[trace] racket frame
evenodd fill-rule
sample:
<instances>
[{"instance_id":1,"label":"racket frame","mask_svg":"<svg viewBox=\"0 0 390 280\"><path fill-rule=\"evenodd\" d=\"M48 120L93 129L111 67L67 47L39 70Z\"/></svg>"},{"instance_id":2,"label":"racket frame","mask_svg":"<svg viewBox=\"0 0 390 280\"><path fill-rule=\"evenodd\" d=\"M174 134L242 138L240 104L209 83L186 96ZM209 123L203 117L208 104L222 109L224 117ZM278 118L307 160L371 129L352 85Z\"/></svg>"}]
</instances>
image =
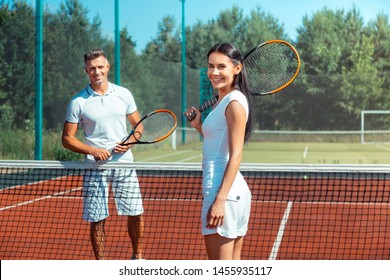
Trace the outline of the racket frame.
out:
<instances>
[{"instance_id":1,"label":"racket frame","mask_svg":"<svg viewBox=\"0 0 390 280\"><path fill-rule=\"evenodd\" d=\"M126 138L118 145L129 146L127 145L140 144L150 144L159 142L169 137L175 130L177 126L177 120L176 116L172 111L165 109L160 109L153 111L144 116L134 127ZM152 141L143 141L139 140L139 136L137 139L136 134L137 132L141 134L142 136L142 133L138 132L137 129L144 120L153 115L158 113L166 113L170 114L173 118L174 120L174 124L170 131L163 136ZM132 137L136 140L132 142L126 142Z\"/></svg>"},{"instance_id":2,"label":"racket frame","mask_svg":"<svg viewBox=\"0 0 390 280\"><path fill-rule=\"evenodd\" d=\"M279 43L287 45L293 52L295 55L297 61L297 65L296 70L294 74L287 83L284 84L276 89L273 90L268 92L261 92L263 93L257 92L252 92L250 93L254 96L261 96L270 95L280 91L287 87L294 81L298 74L300 69L301 65L300 57L297 51L291 44L286 41L278 39L273 39L275 40L270 40L262 43L257 46L248 52L244 57L244 64L246 59L247 58L254 52L259 48L263 47L267 45L275 43ZM248 80L250 79L248 76Z\"/></svg>"}]
</instances>

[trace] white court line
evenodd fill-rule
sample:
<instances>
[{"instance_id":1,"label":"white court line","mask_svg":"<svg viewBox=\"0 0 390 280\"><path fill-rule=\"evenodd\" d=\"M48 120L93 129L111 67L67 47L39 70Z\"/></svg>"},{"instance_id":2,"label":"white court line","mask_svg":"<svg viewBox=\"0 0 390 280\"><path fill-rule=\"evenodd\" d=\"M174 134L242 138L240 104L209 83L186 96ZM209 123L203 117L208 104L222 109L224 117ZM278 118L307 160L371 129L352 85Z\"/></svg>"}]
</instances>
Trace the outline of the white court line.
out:
<instances>
[{"instance_id":1,"label":"white court line","mask_svg":"<svg viewBox=\"0 0 390 280\"><path fill-rule=\"evenodd\" d=\"M303 158L305 159L307 155L308 150L308 146L305 146L305 148L303 154Z\"/></svg>"},{"instance_id":2,"label":"white court line","mask_svg":"<svg viewBox=\"0 0 390 280\"><path fill-rule=\"evenodd\" d=\"M41 197L31 200L16 204L0 208L0 211L2 211L14 208L25 205L33 203L39 201L51 198L68 193L70 193L82 189L82 187L78 187L70 190L64 191Z\"/></svg>"},{"instance_id":3,"label":"white court line","mask_svg":"<svg viewBox=\"0 0 390 280\"><path fill-rule=\"evenodd\" d=\"M376 145L374 146L380 149L382 149L386 151L390 151L390 148L385 147L385 146L380 145Z\"/></svg>"},{"instance_id":4,"label":"white court line","mask_svg":"<svg viewBox=\"0 0 390 280\"><path fill-rule=\"evenodd\" d=\"M200 154L198 155L184 159L185 160L177 161L180 162L184 162L189 161L196 158L202 157L202 155Z\"/></svg>"},{"instance_id":5,"label":"white court line","mask_svg":"<svg viewBox=\"0 0 390 280\"><path fill-rule=\"evenodd\" d=\"M54 177L51 179L45 179L29 182L28 182L24 184L16 185L9 187L1 188L0 191L1 192L13 189L22 188L26 187L27 186L32 186L40 184L46 182L50 180L57 179L55 180L60 179L68 177L67 175L63 175L65 176Z\"/></svg>"},{"instance_id":6,"label":"white court line","mask_svg":"<svg viewBox=\"0 0 390 280\"><path fill-rule=\"evenodd\" d=\"M280 245L282 241L284 233L284 230L288 220L289 214L291 210L293 202L290 201L288 204L281 222L273 247L270 255L269 260L276 260L276 259Z\"/></svg>"},{"instance_id":7,"label":"white court line","mask_svg":"<svg viewBox=\"0 0 390 280\"><path fill-rule=\"evenodd\" d=\"M294 202L300 204L323 205L338 205L359 206L389 206L389 203L383 202L379 203L373 202ZM1 211L32 203L38 201L50 198L53 198L62 194L68 193L82 189L82 187L78 187L78 188L50 195L21 203L0 208L0 212ZM192 199L186 199L180 198L176 199L172 198L173 199L161 198L143 198L144 201L178 201L193 202L202 201L202 198ZM262 201L258 200L256 201L252 201L252 203L285 203L285 201ZM62 197L65 199L82 199L82 197ZM287 203L292 206L292 200ZM109 199L113 199L111 196ZM290 211L292 209L289 209L289 213ZM286 215L287 207L285 214Z\"/></svg>"},{"instance_id":8,"label":"white court line","mask_svg":"<svg viewBox=\"0 0 390 280\"><path fill-rule=\"evenodd\" d=\"M335 205L360 206L385 206L389 207L390 205L389 203L385 202L330 202L332 201L324 202L312 202L308 201L304 202L305 201L298 201L294 202L292 201L287 202L289 203L293 203L301 205ZM258 200L256 201L252 201L252 203L272 203L270 204L279 203L285 203L288 201L262 201Z\"/></svg>"},{"instance_id":9,"label":"white court line","mask_svg":"<svg viewBox=\"0 0 390 280\"><path fill-rule=\"evenodd\" d=\"M185 153L189 153L193 151L189 150L185 150L187 151L182 151L169 154L157 156L156 157L152 157L144 159L143 161L147 161L163 158L177 155Z\"/></svg>"}]
</instances>

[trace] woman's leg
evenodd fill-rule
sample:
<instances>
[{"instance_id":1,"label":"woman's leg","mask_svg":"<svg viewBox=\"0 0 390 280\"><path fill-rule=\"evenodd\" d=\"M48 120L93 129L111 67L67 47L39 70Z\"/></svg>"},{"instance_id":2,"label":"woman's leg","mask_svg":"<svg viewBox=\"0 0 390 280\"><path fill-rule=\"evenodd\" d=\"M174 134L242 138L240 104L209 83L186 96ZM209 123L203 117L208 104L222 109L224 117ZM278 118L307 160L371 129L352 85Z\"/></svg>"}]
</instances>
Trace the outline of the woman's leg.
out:
<instances>
[{"instance_id":1,"label":"woman's leg","mask_svg":"<svg viewBox=\"0 0 390 280\"><path fill-rule=\"evenodd\" d=\"M232 260L234 256L235 244L235 239L231 239L223 237L218 234L213 234L209 235L204 235L205 244L207 253L210 260Z\"/></svg>"}]
</instances>

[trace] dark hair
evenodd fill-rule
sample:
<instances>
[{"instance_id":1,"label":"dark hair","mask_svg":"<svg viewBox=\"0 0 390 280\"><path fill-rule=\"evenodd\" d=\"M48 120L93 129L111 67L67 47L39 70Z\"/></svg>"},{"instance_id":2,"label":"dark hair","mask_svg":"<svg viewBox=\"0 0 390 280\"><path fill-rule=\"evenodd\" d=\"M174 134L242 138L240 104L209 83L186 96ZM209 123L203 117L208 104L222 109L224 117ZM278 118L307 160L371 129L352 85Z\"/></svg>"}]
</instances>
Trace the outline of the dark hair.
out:
<instances>
[{"instance_id":1,"label":"dark hair","mask_svg":"<svg viewBox=\"0 0 390 280\"><path fill-rule=\"evenodd\" d=\"M238 63L242 63L242 68L239 74L234 77L233 83L233 87L240 90L245 96L247 98L249 111L247 123L246 122L245 136L244 138L245 142L249 140L252 131L253 123L253 100L252 95L249 91L247 77L245 67L244 59L240 52L236 47L229 43L220 43L222 44L217 44L212 47L209 51L207 55L207 60L211 53L217 52L225 55L230 58L234 65L238 65Z\"/></svg>"},{"instance_id":2,"label":"dark hair","mask_svg":"<svg viewBox=\"0 0 390 280\"><path fill-rule=\"evenodd\" d=\"M107 59L107 58L103 50L101 49L92 49L84 54L84 62L86 65L87 61L95 59L101 56L102 56Z\"/></svg>"}]
</instances>

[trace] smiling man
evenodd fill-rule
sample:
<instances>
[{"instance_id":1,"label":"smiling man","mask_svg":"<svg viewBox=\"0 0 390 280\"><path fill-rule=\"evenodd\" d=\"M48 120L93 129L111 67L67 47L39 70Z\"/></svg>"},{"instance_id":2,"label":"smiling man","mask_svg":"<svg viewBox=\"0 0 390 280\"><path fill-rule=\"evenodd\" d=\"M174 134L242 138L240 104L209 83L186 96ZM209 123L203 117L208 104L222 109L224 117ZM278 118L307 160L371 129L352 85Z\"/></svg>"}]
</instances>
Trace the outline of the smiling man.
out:
<instances>
[{"instance_id":1,"label":"smiling man","mask_svg":"<svg viewBox=\"0 0 390 280\"><path fill-rule=\"evenodd\" d=\"M136 104L130 90L108 82L108 76L110 65L102 49L94 49L84 54L85 70L90 80L89 85L73 97L68 107L62 137L62 142L64 147L74 152L84 154L86 162L104 161L127 162L133 162L133 155L129 146L119 145L128 134L126 127L126 120L134 127L140 119ZM105 259L105 232L104 228L105 220L109 216L108 207L109 184L111 184L117 208L118 214L127 216L128 232L131 239L133 250L132 259L142 259L142 240L144 229L142 199L136 171L131 169L117 169L113 170L97 170L87 171L84 177L83 190L83 219L91 223L90 236L96 259ZM80 141L76 136L77 131L80 126L84 130L85 142ZM115 147L112 153L108 151Z\"/></svg>"}]
</instances>

